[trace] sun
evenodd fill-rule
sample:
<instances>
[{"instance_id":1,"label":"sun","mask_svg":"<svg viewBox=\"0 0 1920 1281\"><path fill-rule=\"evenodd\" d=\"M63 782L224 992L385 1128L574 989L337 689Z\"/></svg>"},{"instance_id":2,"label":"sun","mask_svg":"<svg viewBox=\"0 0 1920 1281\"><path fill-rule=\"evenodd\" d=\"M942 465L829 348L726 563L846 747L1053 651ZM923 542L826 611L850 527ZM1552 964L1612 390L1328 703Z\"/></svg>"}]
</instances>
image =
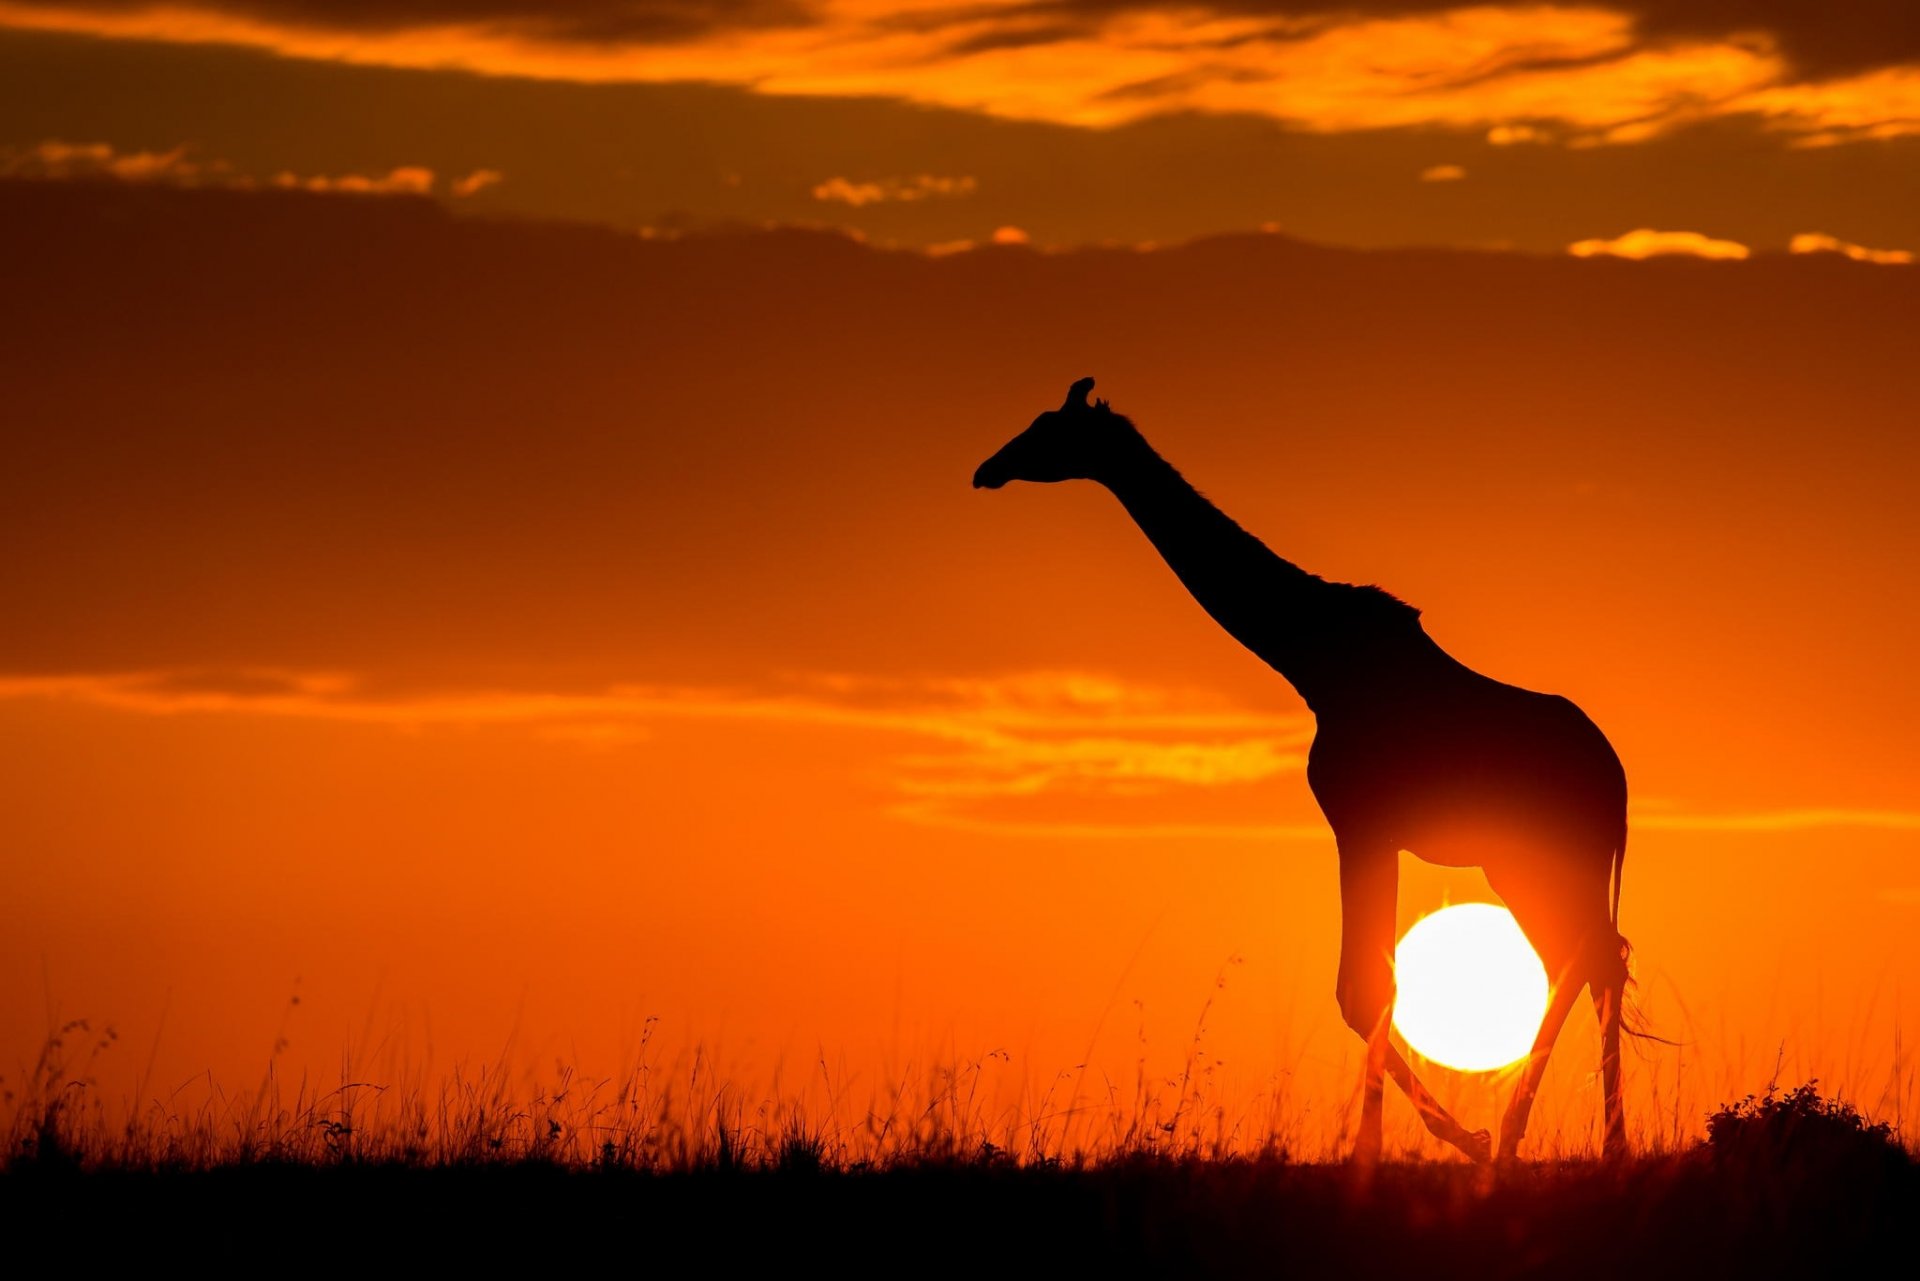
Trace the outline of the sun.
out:
<instances>
[{"instance_id":1,"label":"sun","mask_svg":"<svg viewBox=\"0 0 1920 1281\"><path fill-rule=\"evenodd\" d=\"M1392 1025L1420 1056L1463 1071L1488 1071L1506 1066L1526 1056L1548 1005L1549 985L1545 967L1508 909L1488 902L1450 906L1418 920L1400 940L1395 953L1397 992Z\"/></svg>"}]
</instances>

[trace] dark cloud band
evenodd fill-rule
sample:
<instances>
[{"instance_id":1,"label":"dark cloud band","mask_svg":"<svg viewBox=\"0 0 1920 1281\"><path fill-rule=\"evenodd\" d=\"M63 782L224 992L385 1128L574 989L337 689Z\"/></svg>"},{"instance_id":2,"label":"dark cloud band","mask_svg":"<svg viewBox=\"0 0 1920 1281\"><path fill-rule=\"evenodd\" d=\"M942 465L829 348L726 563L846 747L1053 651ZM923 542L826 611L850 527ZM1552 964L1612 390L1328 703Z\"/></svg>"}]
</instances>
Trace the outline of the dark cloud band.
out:
<instances>
[{"instance_id":1,"label":"dark cloud band","mask_svg":"<svg viewBox=\"0 0 1920 1281\"><path fill-rule=\"evenodd\" d=\"M1802 75L1821 77L1920 60L1920 7L1909 0L1855 0L1842 10L1818 0L1598 0L1590 5L1572 1L1563 8L1605 8L1631 14L1645 39L1725 39L1757 34L1772 37ZM1469 7L1469 0L1207 0L1203 7L1219 14L1297 18L1396 17L1429 14ZM1170 8L1161 0L1040 0L1024 9L1026 13L1078 17L1088 23L1116 14Z\"/></svg>"},{"instance_id":2,"label":"dark cloud band","mask_svg":"<svg viewBox=\"0 0 1920 1281\"><path fill-rule=\"evenodd\" d=\"M804 26L816 20L818 7L807 0L573 0L560 4L531 0L201 0L206 10L307 29L388 32L448 25L475 25L535 37L576 42L672 43L722 31ZM1758 34L1772 37L1803 76L1821 77L1920 60L1920 7L1909 0L1854 0L1841 12L1816 0L1613 0L1600 6L1630 13L1647 40L1726 39ZM1111 16L1170 8L1163 0L1036 0L1016 5L955 4L949 9L914 14L907 22L924 29L1005 21L1005 31L971 32L957 52L1083 37ZM1461 0L1205 0L1203 7L1224 16L1328 19L1421 15L1463 7ZM154 7L143 0L22 0L21 7L124 14Z\"/></svg>"},{"instance_id":3,"label":"dark cloud band","mask_svg":"<svg viewBox=\"0 0 1920 1281\"><path fill-rule=\"evenodd\" d=\"M546 3L541 0L198 0L197 9L308 29L389 33L451 25L478 26L535 37L584 42L670 43L726 30L748 30L806 24L811 18L805 0L567 0L563 3ZM146 0L23 0L20 8L124 14L156 8Z\"/></svg>"}]
</instances>

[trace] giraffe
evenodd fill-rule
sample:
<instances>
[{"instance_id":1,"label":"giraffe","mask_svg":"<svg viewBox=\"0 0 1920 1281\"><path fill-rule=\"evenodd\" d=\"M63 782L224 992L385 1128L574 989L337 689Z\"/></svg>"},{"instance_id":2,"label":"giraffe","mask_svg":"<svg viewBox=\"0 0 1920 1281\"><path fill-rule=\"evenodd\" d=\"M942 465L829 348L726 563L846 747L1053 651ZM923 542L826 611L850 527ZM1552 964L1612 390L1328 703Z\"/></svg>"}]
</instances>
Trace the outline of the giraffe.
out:
<instances>
[{"instance_id":1,"label":"giraffe","mask_svg":"<svg viewBox=\"0 0 1920 1281\"><path fill-rule=\"evenodd\" d=\"M1342 936L1336 995L1344 1021L1367 1044L1354 1161L1369 1168L1380 1156L1383 1080L1391 1075L1434 1135L1480 1162L1515 1157L1552 1047L1582 989L1589 989L1601 1027L1605 1154L1626 1151L1619 1045L1628 951L1618 928L1620 883L1627 834L1624 768L1605 736L1571 700L1497 682L1455 660L1425 633L1417 610L1376 587L1330 582L1288 563L1225 515L1157 454L1128 419L1089 397L1093 378L1073 383L1061 409L1043 413L975 471L975 488L998 489L1012 481L1092 480L1110 490L1207 614L1296 688L1317 719L1306 779L1337 839ZM1541 957L1551 979L1549 1005L1500 1123L1497 1151L1487 1130L1468 1131L1422 1086L1389 1036L1398 861L1402 849L1435 865L1481 868Z\"/></svg>"}]
</instances>

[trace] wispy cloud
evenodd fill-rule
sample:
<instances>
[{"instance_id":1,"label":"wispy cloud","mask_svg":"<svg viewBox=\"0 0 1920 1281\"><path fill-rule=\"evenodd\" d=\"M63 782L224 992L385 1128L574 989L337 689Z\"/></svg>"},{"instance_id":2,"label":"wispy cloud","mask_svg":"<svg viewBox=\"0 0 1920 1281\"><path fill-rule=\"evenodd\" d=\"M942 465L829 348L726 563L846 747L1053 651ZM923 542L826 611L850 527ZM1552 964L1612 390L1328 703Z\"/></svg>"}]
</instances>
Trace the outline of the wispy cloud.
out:
<instances>
[{"instance_id":1,"label":"wispy cloud","mask_svg":"<svg viewBox=\"0 0 1920 1281\"><path fill-rule=\"evenodd\" d=\"M182 183L231 180L231 167L223 162L202 162L189 158L184 146L161 152L144 150L124 152L105 142L74 143L50 138L33 145L0 149L0 176L49 179L108 178L131 182L169 181Z\"/></svg>"},{"instance_id":2,"label":"wispy cloud","mask_svg":"<svg viewBox=\"0 0 1920 1281\"><path fill-rule=\"evenodd\" d=\"M0 699L58 700L149 716L212 715L306 719L417 730L487 727L519 728L548 739L606 748L646 740L658 724L680 719L811 726L920 740L933 746L891 757L886 771L902 816L920 822L959 823L976 802L1039 798L1136 797L1257 782L1302 771L1313 725L1305 715L1262 713L1237 708L1203 692L1144 687L1077 673L1035 673L993 680L885 680L837 676L807 676L774 691L626 685L583 694L494 690L381 698L345 674L267 671L177 672L0 679Z\"/></svg>"},{"instance_id":3,"label":"wispy cloud","mask_svg":"<svg viewBox=\"0 0 1920 1281\"><path fill-rule=\"evenodd\" d=\"M1568 253L1581 257L1610 256L1637 259L1665 256L1687 256L1723 260L1740 260L1751 256L1749 247L1736 241L1712 238L1693 231L1665 231L1641 228L1610 239L1586 239L1568 245Z\"/></svg>"},{"instance_id":4,"label":"wispy cloud","mask_svg":"<svg viewBox=\"0 0 1920 1281\"><path fill-rule=\"evenodd\" d=\"M1880 264L1907 264L1915 261L1915 255L1912 251L1887 249L1872 249L1820 233L1803 233L1793 236L1789 246L1791 252L1797 254L1822 253L1836 253L1856 261Z\"/></svg>"},{"instance_id":5,"label":"wispy cloud","mask_svg":"<svg viewBox=\"0 0 1920 1281\"><path fill-rule=\"evenodd\" d=\"M1511 146L1552 142L1551 134L1541 128L1527 124L1503 124L1494 126L1486 132L1486 139L1492 146Z\"/></svg>"},{"instance_id":6,"label":"wispy cloud","mask_svg":"<svg viewBox=\"0 0 1920 1281\"><path fill-rule=\"evenodd\" d=\"M318 192L427 195L433 192L437 177L431 169L415 165L396 166L382 173L302 174L285 169L262 183L224 159L195 157L184 144L165 151L123 151L106 142L73 143L51 138L26 147L0 148L0 176L48 180L105 179L130 183L154 183L178 186L250 189L261 185ZM453 194L464 197L500 180L498 172L479 169L454 185Z\"/></svg>"},{"instance_id":7,"label":"wispy cloud","mask_svg":"<svg viewBox=\"0 0 1920 1281\"><path fill-rule=\"evenodd\" d=\"M594 749L619 749L654 738L659 728L676 721L718 721L850 731L921 744L913 749L888 748L882 769L895 816L914 823L1016 836L1276 841L1325 840L1329 831L1320 820L1265 823L1178 817L1181 797L1301 775L1315 728L1310 715L1247 710L1204 690L1162 688L1076 672L1036 672L989 679L888 679L843 675L804 675L761 689L624 684L587 692L492 690L383 696L348 674L257 669L0 678L0 701L63 701L135 715L261 717L369 725L407 731L502 728ZM1704 813L1657 801L1637 802L1630 821L1635 830L1781 832L1842 828L1920 831L1920 811L1815 806ZM1175 815L1111 822L1098 816L1145 796L1172 800Z\"/></svg>"},{"instance_id":8,"label":"wispy cloud","mask_svg":"<svg viewBox=\"0 0 1920 1281\"><path fill-rule=\"evenodd\" d=\"M312 191L360 194L398 194L427 195L433 191L436 174L430 169L419 166L400 166L378 175L352 173L337 175L315 175L303 176L290 172L281 172L273 178L272 185L283 188L294 188Z\"/></svg>"},{"instance_id":9,"label":"wispy cloud","mask_svg":"<svg viewBox=\"0 0 1920 1281\"><path fill-rule=\"evenodd\" d=\"M1018 838L1117 841L1135 840L1278 843L1295 842L1318 842L1332 846L1332 830L1323 822L1256 824L1213 822L1103 822L1065 819L1027 820L999 815L989 817L955 807L903 802L890 808L895 816L921 825L994 836Z\"/></svg>"},{"instance_id":10,"label":"wispy cloud","mask_svg":"<svg viewBox=\"0 0 1920 1281\"><path fill-rule=\"evenodd\" d=\"M1422 170L1418 176L1422 182L1451 182L1463 180L1467 175L1465 168L1456 164L1437 164Z\"/></svg>"},{"instance_id":11,"label":"wispy cloud","mask_svg":"<svg viewBox=\"0 0 1920 1281\"><path fill-rule=\"evenodd\" d=\"M481 168L472 171L466 175L453 181L450 187L452 195L459 199L473 196L486 189L497 185L504 181L504 175L495 169Z\"/></svg>"},{"instance_id":12,"label":"wispy cloud","mask_svg":"<svg viewBox=\"0 0 1920 1281\"><path fill-rule=\"evenodd\" d=\"M976 180L970 176L919 175L855 181L842 177L834 177L814 186L810 194L818 201L844 204L855 207L888 202L914 202L935 198L950 198L971 195L977 188Z\"/></svg>"},{"instance_id":13,"label":"wispy cloud","mask_svg":"<svg viewBox=\"0 0 1920 1281\"><path fill-rule=\"evenodd\" d=\"M1675 831L1719 831L1782 832L1837 828L1864 828L1899 831L1920 831L1920 812L1896 810L1810 807L1791 809L1720 813L1696 813L1662 810L1634 811L1629 826L1640 829Z\"/></svg>"},{"instance_id":14,"label":"wispy cloud","mask_svg":"<svg viewBox=\"0 0 1920 1281\"><path fill-rule=\"evenodd\" d=\"M1769 86L1741 97L1738 109L1762 116L1776 128L1794 135L1798 145L1815 147L1920 134L1920 67L1910 65L1883 68L1857 75L1821 81L1788 83Z\"/></svg>"}]
</instances>

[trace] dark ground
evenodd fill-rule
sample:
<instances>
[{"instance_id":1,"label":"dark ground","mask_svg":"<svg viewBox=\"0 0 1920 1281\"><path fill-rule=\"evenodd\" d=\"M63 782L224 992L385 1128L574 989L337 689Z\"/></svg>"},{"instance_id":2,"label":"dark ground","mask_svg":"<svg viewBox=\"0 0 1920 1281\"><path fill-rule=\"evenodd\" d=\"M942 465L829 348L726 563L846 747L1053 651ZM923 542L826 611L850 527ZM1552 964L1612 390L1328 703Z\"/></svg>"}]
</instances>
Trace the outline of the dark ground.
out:
<instances>
[{"instance_id":1,"label":"dark ground","mask_svg":"<svg viewBox=\"0 0 1920 1281\"><path fill-rule=\"evenodd\" d=\"M1838 1276L1911 1268L1920 1209L1920 1168L1899 1154L1850 1163L1737 1164L1704 1150L1616 1167L1588 1164L1481 1171L1462 1165L1388 1165L1363 1195L1343 1167L1278 1163L1123 1163L1077 1171L981 1164L866 1172L566 1170L529 1164L447 1167L250 1165L187 1173L16 1170L0 1177L0 1216L16 1246L40 1241L69 1264L228 1268L525 1267L683 1272L824 1269L836 1274L1091 1273L1452 1277Z\"/></svg>"}]
</instances>

